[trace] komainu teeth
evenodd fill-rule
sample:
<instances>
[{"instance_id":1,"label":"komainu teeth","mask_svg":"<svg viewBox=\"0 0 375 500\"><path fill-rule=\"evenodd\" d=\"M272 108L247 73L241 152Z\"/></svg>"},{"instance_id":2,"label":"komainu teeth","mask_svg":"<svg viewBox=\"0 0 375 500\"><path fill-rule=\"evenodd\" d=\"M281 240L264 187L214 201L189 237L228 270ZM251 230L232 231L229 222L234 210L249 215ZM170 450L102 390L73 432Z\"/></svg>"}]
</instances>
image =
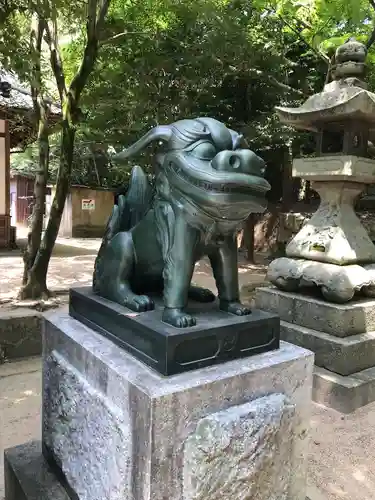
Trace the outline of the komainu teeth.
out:
<instances>
[{"instance_id":1,"label":"komainu teeth","mask_svg":"<svg viewBox=\"0 0 375 500\"><path fill-rule=\"evenodd\" d=\"M186 171L170 162L169 165L176 175L193 185L207 191L222 193L245 193L249 194L256 195L253 188L249 186L232 186L225 184L213 184L206 181L200 180L195 178L187 173Z\"/></svg>"}]
</instances>

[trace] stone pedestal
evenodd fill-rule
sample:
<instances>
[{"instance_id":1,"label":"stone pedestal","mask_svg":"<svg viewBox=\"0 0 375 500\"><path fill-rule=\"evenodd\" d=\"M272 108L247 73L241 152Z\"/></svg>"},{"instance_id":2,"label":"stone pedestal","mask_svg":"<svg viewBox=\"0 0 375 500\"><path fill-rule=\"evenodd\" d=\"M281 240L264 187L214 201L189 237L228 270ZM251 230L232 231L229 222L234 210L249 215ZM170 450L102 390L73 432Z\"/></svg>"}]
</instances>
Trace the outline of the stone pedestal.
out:
<instances>
[{"instance_id":1,"label":"stone pedestal","mask_svg":"<svg viewBox=\"0 0 375 500\"><path fill-rule=\"evenodd\" d=\"M315 367L313 383L313 400L344 413L348 413L375 400L375 300L363 299L347 304L333 304L312 296L285 292L272 288L259 288L256 293L255 301L258 308L279 314L281 319L281 339L309 349L315 353Z\"/></svg>"},{"instance_id":2,"label":"stone pedestal","mask_svg":"<svg viewBox=\"0 0 375 500\"><path fill-rule=\"evenodd\" d=\"M61 312L48 315L44 331L43 422L43 458L38 443L6 451L6 500L17 500L26 498L65 499L64 492L76 500L208 500L253 498L259 500L306 500L305 487L313 360L313 353L284 342L278 350L168 377L164 377L86 326ZM55 485L49 494L38 496L26 494L24 490L46 492L40 483L44 481L50 485L54 477ZM46 458L55 474L39 472L47 466ZM31 463L35 470L32 476L26 472Z\"/></svg>"}]
</instances>

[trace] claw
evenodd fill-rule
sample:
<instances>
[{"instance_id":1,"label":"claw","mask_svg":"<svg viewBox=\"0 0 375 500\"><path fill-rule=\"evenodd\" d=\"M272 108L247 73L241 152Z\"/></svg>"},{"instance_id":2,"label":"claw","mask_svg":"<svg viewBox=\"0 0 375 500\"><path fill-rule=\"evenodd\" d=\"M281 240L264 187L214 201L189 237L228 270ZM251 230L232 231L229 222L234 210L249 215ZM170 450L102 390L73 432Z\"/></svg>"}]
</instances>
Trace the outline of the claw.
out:
<instances>
[{"instance_id":1,"label":"claw","mask_svg":"<svg viewBox=\"0 0 375 500\"><path fill-rule=\"evenodd\" d=\"M163 314L162 320L166 323L177 328L184 328L191 327L196 325L196 318L186 313L182 309L174 308L165 308Z\"/></svg>"},{"instance_id":2,"label":"claw","mask_svg":"<svg viewBox=\"0 0 375 500\"><path fill-rule=\"evenodd\" d=\"M147 296L143 295L138 295L140 296L135 295L135 296L130 298L126 298L124 301L124 306L136 312L143 312L153 310L155 307L153 300L151 299Z\"/></svg>"},{"instance_id":3,"label":"claw","mask_svg":"<svg viewBox=\"0 0 375 500\"><path fill-rule=\"evenodd\" d=\"M231 314L233 314L239 316L243 316L251 314L251 309L247 306L244 305L237 301L231 302L225 301L221 301L220 305L220 309Z\"/></svg>"}]
</instances>

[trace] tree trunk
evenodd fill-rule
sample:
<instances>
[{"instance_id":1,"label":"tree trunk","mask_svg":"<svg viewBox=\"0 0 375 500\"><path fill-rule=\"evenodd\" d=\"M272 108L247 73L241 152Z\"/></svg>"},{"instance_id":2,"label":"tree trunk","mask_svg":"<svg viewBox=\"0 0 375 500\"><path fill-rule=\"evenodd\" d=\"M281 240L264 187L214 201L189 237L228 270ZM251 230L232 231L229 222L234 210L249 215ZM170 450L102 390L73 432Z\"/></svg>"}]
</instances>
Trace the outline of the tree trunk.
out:
<instances>
[{"instance_id":1,"label":"tree trunk","mask_svg":"<svg viewBox=\"0 0 375 500\"><path fill-rule=\"evenodd\" d=\"M33 103L33 107L38 127L38 135L37 139L39 152L39 168L35 178L34 189L34 203L31 220L31 227L28 236L27 246L23 256L24 264L23 280L22 281L23 285L19 293L19 299L36 298L48 292L45 286L35 283L32 277L32 271L41 241L45 209L46 187L48 179L49 161L49 130L48 126L49 110L49 105L45 102L41 96L41 55L42 39L45 25L42 18L35 17L30 35L30 48L33 58L33 72L31 82L31 92Z\"/></svg>"},{"instance_id":2,"label":"tree trunk","mask_svg":"<svg viewBox=\"0 0 375 500\"><path fill-rule=\"evenodd\" d=\"M47 274L50 260L58 233L70 184L70 179L74 145L75 127L71 125L70 120L64 117L62 128L61 153L59 169L57 179L55 195L52 204L48 224L38 250L32 266L28 273L28 279L26 284L22 289L22 298L39 298L50 295L47 286Z\"/></svg>"},{"instance_id":3,"label":"tree trunk","mask_svg":"<svg viewBox=\"0 0 375 500\"><path fill-rule=\"evenodd\" d=\"M93 69L98 54L99 38L109 6L111 0L87 0L87 18L86 29L87 39L80 67L71 82L69 89L67 88L63 65L58 42L58 29L57 10L49 10L48 14L53 16L49 19L44 19L45 12L37 14L43 16L39 18L36 40L36 47L40 55L42 36L45 31L45 40L49 46L51 67L55 77L62 107L62 130L59 168L56 183L56 192L53 200L47 227L32 265L28 272L27 282L22 289L21 294L23 298L38 298L44 295L48 295L47 282L47 273L50 260L58 233L70 184L76 126L77 121L81 114L78 106L81 94ZM39 82L38 89L40 92L40 56L34 69Z\"/></svg>"},{"instance_id":4,"label":"tree trunk","mask_svg":"<svg viewBox=\"0 0 375 500\"><path fill-rule=\"evenodd\" d=\"M28 235L28 243L23 256L24 264L23 285L26 285L29 273L34 263L41 241L45 211L46 189L48 177L49 155L49 139L47 121L41 120L38 133L39 157L39 169L36 174L34 188L34 204L32 214L30 231Z\"/></svg>"},{"instance_id":5,"label":"tree trunk","mask_svg":"<svg viewBox=\"0 0 375 500\"><path fill-rule=\"evenodd\" d=\"M256 218L256 214L250 214L245 223L243 237L244 246L246 250L246 258L248 262L255 263L254 254L254 230Z\"/></svg>"},{"instance_id":6,"label":"tree trunk","mask_svg":"<svg viewBox=\"0 0 375 500\"><path fill-rule=\"evenodd\" d=\"M285 148L283 158L284 158L283 165L283 170L282 193L282 211L288 212L291 208L293 204L293 189L292 166L292 151L290 146Z\"/></svg>"}]
</instances>

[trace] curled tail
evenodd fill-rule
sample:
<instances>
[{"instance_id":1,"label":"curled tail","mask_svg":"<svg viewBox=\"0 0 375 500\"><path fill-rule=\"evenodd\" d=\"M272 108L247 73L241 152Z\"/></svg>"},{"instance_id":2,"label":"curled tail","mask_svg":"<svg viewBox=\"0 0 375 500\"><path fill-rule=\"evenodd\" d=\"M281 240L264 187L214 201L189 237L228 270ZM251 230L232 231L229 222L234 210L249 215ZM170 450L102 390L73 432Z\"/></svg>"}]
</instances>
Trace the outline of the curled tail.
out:
<instances>
[{"instance_id":1,"label":"curled tail","mask_svg":"<svg viewBox=\"0 0 375 500\"><path fill-rule=\"evenodd\" d=\"M119 232L124 231L128 231L134 227L145 215L151 207L152 203L153 191L145 173L139 165L132 168L131 177L128 190L126 195L119 195L118 204L114 206L108 221L99 251L95 262L95 266L93 278L93 286L95 291L98 279L102 273L102 267L104 252L112 238Z\"/></svg>"}]
</instances>

